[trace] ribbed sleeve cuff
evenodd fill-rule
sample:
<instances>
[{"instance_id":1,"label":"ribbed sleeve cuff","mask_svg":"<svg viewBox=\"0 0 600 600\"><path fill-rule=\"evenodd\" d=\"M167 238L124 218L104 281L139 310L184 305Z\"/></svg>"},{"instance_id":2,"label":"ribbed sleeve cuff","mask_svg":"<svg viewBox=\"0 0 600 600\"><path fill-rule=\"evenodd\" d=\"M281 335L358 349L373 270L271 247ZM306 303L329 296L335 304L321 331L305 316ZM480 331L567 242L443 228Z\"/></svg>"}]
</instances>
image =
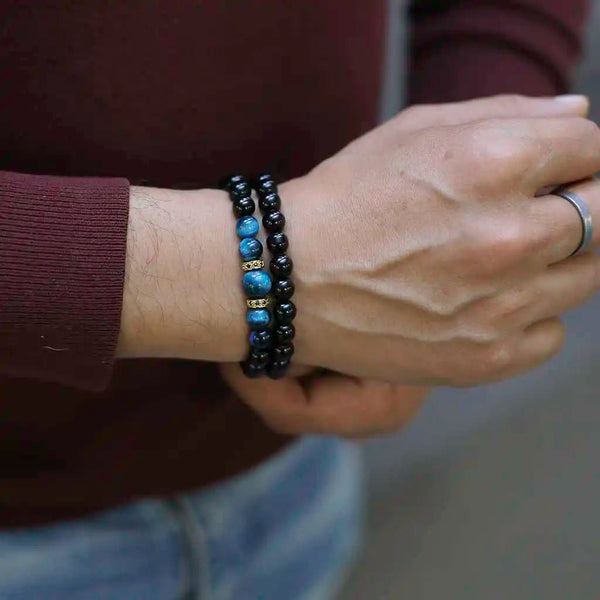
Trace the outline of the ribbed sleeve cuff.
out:
<instances>
[{"instance_id":1,"label":"ribbed sleeve cuff","mask_svg":"<svg viewBox=\"0 0 600 600\"><path fill-rule=\"evenodd\" d=\"M126 179L56 177L0 172L0 371L3 375L48 380L92 391L101 391L109 383L119 331L124 280L130 183Z\"/></svg>"}]
</instances>

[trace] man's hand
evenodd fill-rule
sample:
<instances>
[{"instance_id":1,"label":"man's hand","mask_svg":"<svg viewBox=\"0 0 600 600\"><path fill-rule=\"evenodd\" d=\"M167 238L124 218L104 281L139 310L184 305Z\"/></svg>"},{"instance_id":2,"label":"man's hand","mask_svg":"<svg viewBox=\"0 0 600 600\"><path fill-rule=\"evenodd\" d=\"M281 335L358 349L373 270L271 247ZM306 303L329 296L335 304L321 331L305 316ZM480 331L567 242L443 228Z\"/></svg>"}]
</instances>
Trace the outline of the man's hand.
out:
<instances>
[{"instance_id":1,"label":"man's hand","mask_svg":"<svg viewBox=\"0 0 600 600\"><path fill-rule=\"evenodd\" d=\"M477 121L421 127L403 133L398 126L402 115L349 146L305 176L281 187L289 215L289 234L296 270L298 317L297 359L304 363L355 376L421 384L473 385L507 377L533 368L558 352L565 333L557 315L589 299L600 283L598 259L592 255L566 260L581 241L581 222L570 204L554 197L535 198L538 189L587 177L600 168L600 133L595 124L578 116L500 118L497 104L506 100L494 98L470 104ZM444 113L442 106L408 110L408 122ZM521 108L526 115L533 103L549 101L523 100ZM575 101L577 115L587 109L585 101ZM600 203L589 206L600 220ZM467 115L457 104L449 108ZM555 106L565 110L564 102L556 101ZM493 118L484 118L486 108Z\"/></svg>"},{"instance_id":2,"label":"man's hand","mask_svg":"<svg viewBox=\"0 0 600 600\"><path fill-rule=\"evenodd\" d=\"M313 372L311 377L302 380L291 378L281 381L249 380L244 377L237 365L225 364L221 367L224 378L236 393L263 417L266 423L277 431L293 434L319 433L358 437L391 432L402 428L415 418L427 395L427 388L386 383L371 379L362 379L336 374L317 375ZM568 97L556 103L541 99L529 99L516 96L506 96L488 100L479 100L453 104L413 107L348 146L340 153L383 150L396 144L402 134L433 126L466 124L474 119L508 116L540 116L570 111L585 116L588 108L587 100L581 96ZM312 371L305 368L305 375Z\"/></svg>"}]
</instances>

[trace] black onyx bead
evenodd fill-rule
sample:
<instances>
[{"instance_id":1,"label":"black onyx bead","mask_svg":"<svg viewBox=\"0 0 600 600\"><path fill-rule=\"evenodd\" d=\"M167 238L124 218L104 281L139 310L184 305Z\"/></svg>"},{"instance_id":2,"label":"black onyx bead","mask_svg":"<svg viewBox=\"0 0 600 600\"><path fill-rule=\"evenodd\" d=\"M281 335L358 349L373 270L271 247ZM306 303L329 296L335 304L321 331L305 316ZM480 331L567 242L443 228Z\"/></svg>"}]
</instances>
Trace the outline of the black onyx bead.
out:
<instances>
[{"instance_id":1,"label":"black onyx bead","mask_svg":"<svg viewBox=\"0 0 600 600\"><path fill-rule=\"evenodd\" d=\"M285 255L281 255L273 257L270 263L270 268L271 272L275 277L280 278L285 278L289 276L292 272L293 268L293 263L289 256Z\"/></svg>"},{"instance_id":2,"label":"black onyx bead","mask_svg":"<svg viewBox=\"0 0 600 600\"><path fill-rule=\"evenodd\" d=\"M293 296L295 289L294 283L289 279L281 279L274 282L272 289L272 293L278 301L282 301L289 300Z\"/></svg>"},{"instance_id":3,"label":"black onyx bead","mask_svg":"<svg viewBox=\"0 0 600 600\"><path fill-rule=\"evenodd\" d=\"M268 351L258 350L253 350L248 354L247 362L251 363L256 366L261 366L266 367L270 360L270 355Z\"/></svg>"},{"instance_id":4,"label":"black onyx bead","mask_svg":"<svg viewBox=\"0 0 600 600\"><path fill-rule=\"evenodd\" d=\"M285 217L281 212L277 211L273 211L265 215L262 220L264 226L267 231L271 233L280 232L284 229L285 225Z\"/></svg>"},{"instance_id":5,"label":"black onyx bead","mask_svg":"<svg viewBox=\"0 0 600 600\"><path fill-rule=\"evenodd\" d=\"M243 198L251 196L251 188L249 184L245 181L241 181L236 183L231 187L229 191L232 199Z\"/></svg>"},{"instance_id":6,"label":"black onyx bead","mask_svg":"<svg viewBox=\"0 0 600 600\"><path fill-rule=\"evenodd\" d=\"M289 246L289 242L287 237L285 233L281 232L270 234L267 238L267 245L272 254L277 255L284 254L287 250Z\"/></svg>"},{"instance_id":7,"label":"black onyx bead","mask_svg":"<svg viewBox=\"0 0 600 600\"><path fill-rule=\"evenodd\" d=\"M278 322L282 324L290 324L296 315L296 308L294 304L290 301L286 302L280 303L275 306L274 313Z\"/></svg>"},{"instance_id":8,"label":"black onyx bead","mask_svg":"<svg viewBox=\"0 0 600 600\"><path fill-rule=\"evenodd\" d=\"M247 360L241 363L241 367L243 372L247 377L252 378L257 378L263 376L266 372L266 365L258 365Z\"/></svg>"},{"instance_id":9,"label":"black onyx bead","mask_svg":"<svg viewBox=\"0 0 600 600\"><path fill-rule=\"evenodd\" d=\"M275 179L274 178L271 174L267 173L262 173L253 178L253 183L256 188L260 187L260 185L264 182L268 181L272 181Z\"/></svg>"},{"instance_id":10,"label":"black onyx bead","mask_svg":"<svg viewBox=\"0 0 600 600\"><path fill-rule=\"evenodd\" d=\"M242 182L246 182L246 178L244 176L237 174L228 174L219 180L219 188L224 190L229 191L238 183Z\"/></svg>"},{"instance_id":11,"label":"black onyx bead","mask_svg":"<svg viewBox=\"0 0 600 600\"><path fill-rule=\"evenodd\" d=\"M255 203L253 199L249 197L235 199L233 206L233 211L236 218L240 218L246 216L251 216L255 211Z\"/></svg>"},{"instance_id":12,"label":"black onyx bead","mask_svg":"<svg viewBox=\"0 0 600 600\"><path fill-rule=\"evenodd\" d=\"M274 361L287 360L289 361L293 355L295 350L293 343L287 342L275 347L272 352L272 357Z\"/></svg>"},{"instance_id":13,"label":"black onyx bead","mask_svg":"<svg viewBox=\"0 0 600 600\"><path fill-rule=\"evenodd\" d=\"M266 213L274 211L279 211L281 207L281 201L279 195L276 193L270 193L265 196L259 196L259 207L262 213Z\"/></svg>"},{"instance_id":14,"label":"black onyx bead","mask_svg":"<svg viewBox=\"0 0 600 600\"><path fill-rule=\"evenodd\" d=\"M272 193L277 193L277 186L274 180L269 180L261 181L257 187L257 191L260 196L265 196Z\"/></svg>"},{"instance_id":15,"label":"black onyx bead","mask_svg":"<svg viewBox=\"0 0 600 600\"><path fill-rule=\"evenodd\" d=\"M289 366L290 360L285 359L278 361L274 361L268 365L267 370L267 376L272 379L278 379L282 378L285 374Z\"/></svg>"},{"instance_id":16,"label":"black onyx bead","mask_svg":"<svg viewBox=\"0 0 600 600\"><path fill-rule=\"evenodd\" d=\"M281 344L293 340L295 336L295 327L291 324L281 324L276 327L274 331L278 344Z\"/></svg>"},{"instance_id":17,"label":"black onyx bead","mask_svg":"<svg viewBox=\"0 0 600 600\"><path fill-rule=\"evenodd\" d=\"M263 330L259 331L252 331L250 335L250 345L253 350L265 350L269 348L272 344L272 334L270 330Z\"/></svg>"}]
</instances>

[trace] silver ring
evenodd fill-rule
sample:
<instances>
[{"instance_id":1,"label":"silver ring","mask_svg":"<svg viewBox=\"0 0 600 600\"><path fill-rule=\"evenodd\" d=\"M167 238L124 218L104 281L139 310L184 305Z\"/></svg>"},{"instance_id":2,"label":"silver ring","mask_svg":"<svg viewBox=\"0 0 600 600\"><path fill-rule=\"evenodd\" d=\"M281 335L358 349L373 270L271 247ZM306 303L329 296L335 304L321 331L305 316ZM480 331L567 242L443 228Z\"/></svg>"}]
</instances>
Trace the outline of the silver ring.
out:
<instances>
[{"instance_id":1,"label":"silver ring","mask_svg":"<svg viewBox=\"0 0 600 600\"><path fill-rule=\"evenodd\" d=\"M574 206L578 213L583 226L583 233L581 241L577 249L573 252L571 256L576 256L583 253L588 250L591 245L593 236L593 224L591 212L584 201L576 194L563 187L559 187L551 193L568 201Z\"/></svg>"}]
</instances>

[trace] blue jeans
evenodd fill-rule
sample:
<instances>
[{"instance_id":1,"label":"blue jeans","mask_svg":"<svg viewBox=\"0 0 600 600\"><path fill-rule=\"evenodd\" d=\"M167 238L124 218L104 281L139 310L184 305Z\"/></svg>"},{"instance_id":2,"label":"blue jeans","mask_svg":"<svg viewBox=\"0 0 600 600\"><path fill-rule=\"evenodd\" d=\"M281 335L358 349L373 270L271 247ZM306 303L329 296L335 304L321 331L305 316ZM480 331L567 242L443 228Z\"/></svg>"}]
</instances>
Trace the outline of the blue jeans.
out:
<instances>
[{"instance_id":1,"label":"blue jeans","mask_svg":"<svg viewBox=\"0 0 600 600\"><path fill-rule=\"evenodd\" d=\"M318 600L334 598L359 545L362 513L361 467L358 449L351 444L328 438L305 438L251 471L219 485L168 499L145 500L76 520L38 528L0 531L0 600Z\"/></svg>"}]
</instances>

